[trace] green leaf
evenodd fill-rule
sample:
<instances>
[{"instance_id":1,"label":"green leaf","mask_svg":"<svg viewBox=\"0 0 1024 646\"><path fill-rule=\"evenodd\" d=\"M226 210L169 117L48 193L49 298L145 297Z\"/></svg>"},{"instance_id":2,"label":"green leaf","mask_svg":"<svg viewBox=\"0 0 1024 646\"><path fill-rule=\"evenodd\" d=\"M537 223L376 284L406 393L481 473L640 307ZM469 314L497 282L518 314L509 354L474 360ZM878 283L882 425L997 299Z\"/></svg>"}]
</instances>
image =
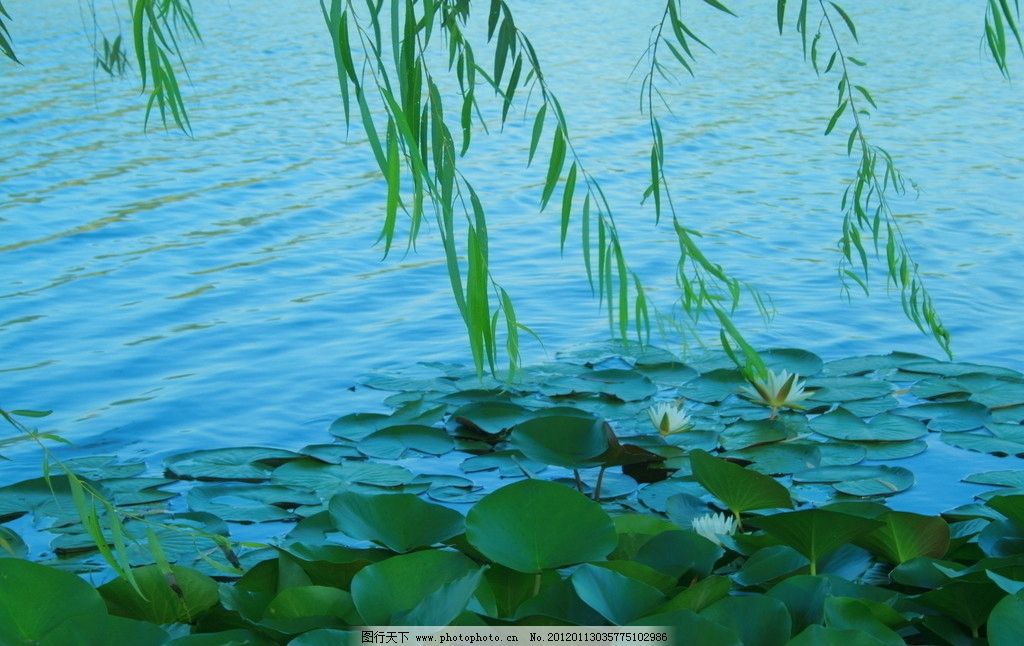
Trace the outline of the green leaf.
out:
<instances>
[{"instance_id":1,"label":"green leaf","mask_svg":"<svg viewBox=\"0 0 1024 646\"><path fill-rule=\"evenodd\" d=\"M1019 593L1007 596L997 603L989 615L987 626L987 633L988 641L991 646L1016 646L1024 633L1024 596Z\"/></svg>"},{"instance_id":2,"label":"green leaf","mask_svg":"<svg viewBox=\"0 0 1024 646\"><path fill-rule=\"evenodd\" d=\"M781 646L790 640L792 620L786 607L780 600L764 595L756 594L745 596L729 596L712 605L703 611L701 615L737 632L744 646Z\"/></svg>"},{"instance_id":3,"label":"green leaf","mask_svg":"<svg viewBox=\"0 0 1024 646\"><path fill-rule=\"evenodd\" d=\"M598 503L563 485L535 480L527 480L503 487L486 496L469 511L466 521L466 536L469 543L491 561L521 572L532 573L582 562L603 560L617 545L617 537L611 520Z\"/></svg>"},{"instance_id":4,"label":"green leaf","mask_svg":"<svg viewBox=\"0 0 1024 646\"><path fill-rule=\"evenodd\" d=\"M777 22L778 26L779 34L782 35L783 31L785 11L786 4L786 0L777 0Z\"/></svg>"},{"instance_id":5,"label":"green leaf","mask_svg":"<svg viewBox=\"0 0 1024 646\"><path fill-rule=\"evenodd\" d=\"M547 108L547 104L543 104L536 114L533 127L528 158L528 165L530 165L535 154L543 129L546 112Z\"/></svg>"},{"instance_id":6,"label":"green leaf","mask_svg":"<svg viewBox=\"0 0 1024 646\"><path fill-rule=\"evenodd\" d=\"M590 564L584 564L573 573L570 579L576 592L582 600L615 625L624 625L647 613L665 600L664 596L658 589L623 574Z\"/></svg>"},{"instance_id":7,"label":"green leaf","mask_svg":"<svg viewBox=\"0 0 1024 646\"><path fill-rule=\"evenodd\" d=\"M841 407L833 411L810 420L810 428L815 432L837 440L856 441L888 442L913 440L928 434L924 424L909 418L885 413L876 416L866 423L858 417Z\"/></svg>"},{"instance_id":8,"label":"green leaf","mask_svg":"<svg viewBox=\"0 0 1024 646\"><path fill-rule=\"evenodd\" d=\"M742 467L720 458L716 458L701 450L695 450L689 455L695 479L711 493L724 503L736 515L752 510L776 508L792 508L792 502L788 490L772 478Z\"/></svg>"},{"instance_id":9,"label":"green leaf","mask_svg":"<svg viewBox=\"0 0 1024 646\"><path fill-rule=\"evenodd\" d=\"M830 3L841 17L846 24L856 41L858 38L855 26L852 20L842 7L835 2L830 2Z\"/></svg>"},{"instance_id":10,"label":"green leaf","mask_svg":"<svg viewBox=\"0 0 1024 646\"><path fill-rule=\"evenodd\" d=\"M829 135L835 127L838 121L844 112L848 104L848 100L843 100L842 102L832 115L825 130L825 135Z\"/></svg>"},{"instance_id":11,"label":"green leaf","mask_svg":"<svg viewBox=\"0 0 1024 646\"><path fill-rule=\"evenodd\" d=\"M511 435L512 445L532 460L546 464L574 468L594 466L597 458L609 448L608 436L603 421L592 417L583 417L556 415L546 415L533 418L516 426Z\"/></svg>"},{"instance_id":12,"label":"green leaf","mask_svg":"<svg viewBox=\"0 0 1024 646\"><path fill-rule=\"evenodd\" d=\"M896 511L890 511L875 518L883 525L859 538L857 544L882 557L895 565L899 565L918 557L943 558L949 548L950 532L948 524L941 517Z\"/></svg>"},{"instance_id":13,"label":"green leaf","mask_svg":"<svg viewBox=\"0 0 1024 646\"><path fill-rule=\"evenodd\" d=\"M723 12L727 13L731 15L736 16L736 14L734 13L723 4L717 0L704 0L705 3Z\"/></svg>"},{"instance_id":14,"label":"green leaf","mask_svg":"<svg viewBox=\"0 0 1024 646\"><path fill-rule=\"evenodd\" d=\"M810 574L816 574L819 560L840 547L881 526L878 521L821 509L809 509L783 513L747 520L752 524L763 529L771 536L794 548L810 560Z\"/></svg>"},{"instance_id":15,"label":"green leaf","mask_svg":"<svg viewBox=\"0 0 1024 646\"><path fill-rule=\"evenodd\" d=\"M560 248L564 253L564 248L569 226L572 206L573 194L575 187L577 172L577 166L574 162L570 168L563 190L561 218L560 243Z\"/></svg>"},{"instance_id":16,"label":"green leaf","mask_svg":"<svg viewBox=\"0 0 1024 646\"><path fill-rule=\"evenodd\" d=\"M541 210L545 208L556 186L561 175L561 171L564 164L566 151L566 143L564 133L560 125L556 130L554 135L548 169L541 199Z\"/></svg>"},{"instance_id":17,"label":"green leaf","mask_svg":"<svg viewBox=\"0 0 1024 646\"><path fill-rule=\"evenodd\" d=\"M351 589L352 599L359 614L368 625L402 625L396 621L421 605L428 596L443 589L442 596L460 597L451 600L457 608L461 600L461 607L449 616L433 617L434 625L448 625L464 608L472 593L465 595L462 588L445 588L449 585L477 572L479 568L472 560L458 552L431 550L424 550L396 556L367 566L358 571L352 580Z\"/></svg>"},{"instance_id":18,"label":"green leaf","mask_svg":"<svg viewBox=\"0 0 1024 646\"><path fill-rule=\"evenodd\" d=\"M353 538L373 541L397 552L406 552L438 543L464 532L464 519L460 513L447 507L426 502L411 494L392 494L370 495L353 492L342 492L332 497L329 504L331 517L337 528Z\"/></svg>"},{"instance_id":19,"label":"green leaf","mask_svg":"<svg viewBox=\"0 0 1024 646\"><path fill-rule=\"evenodd\" d=\"M213 579L195 570L179 566L171 566L171 576L167 576L157 565L133 569L133 574L144 596L140 595L130 583L120 577L98 588L112 614L142 620L157 624L190 623L217 604L219 598L217 584Z\"/></svg>"}]
</instances>

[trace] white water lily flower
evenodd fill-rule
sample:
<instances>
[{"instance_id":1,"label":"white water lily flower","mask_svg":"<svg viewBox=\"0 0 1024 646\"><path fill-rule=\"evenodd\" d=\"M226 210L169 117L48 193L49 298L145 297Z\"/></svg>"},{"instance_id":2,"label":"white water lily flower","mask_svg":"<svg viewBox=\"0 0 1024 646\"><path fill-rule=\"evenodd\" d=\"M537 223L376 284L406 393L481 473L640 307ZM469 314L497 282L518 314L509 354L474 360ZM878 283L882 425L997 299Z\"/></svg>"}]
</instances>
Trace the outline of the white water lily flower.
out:
<instances>
[{"instance_id":1,"label":"white water lily flower","mask_svg":"<svg viewBox=\"0 0 1024 646\"><path fill-rule=\"evenodd\" d=\"M750 386L741 387L740 394L771 409L771 418L774 419L779 408L803 409L796 403L811 396L814 392L804 390L805 384L798 379L798 375L789 373L785 370L779 373L768 371L764 379L750 378Z\"/></svg>"},{"instance_id":2,"label":"white water lily flower","mask_svg":"<svg viewBox=\"0 0 1024 646\"><path fill-rule=\"evenodd\" d=\"M692 522L692 527L695 532L719 546L723 545L720 537L733 535L737 531L738 525L736 518L720 513L708 514L696 518Z\"/></svg>"},{"instance_id":3,"label":"white water lily flower","mask_svg":"<svg viewBox=\"0 0 1024 646\"><path fill-rule=\"evenodd\" d=\"M677 404L663 402L650 407L648 411L651 421L654 426L662 436L688 431L693 426L689 416L685 414Z\"/></svg>"}]
</instances>

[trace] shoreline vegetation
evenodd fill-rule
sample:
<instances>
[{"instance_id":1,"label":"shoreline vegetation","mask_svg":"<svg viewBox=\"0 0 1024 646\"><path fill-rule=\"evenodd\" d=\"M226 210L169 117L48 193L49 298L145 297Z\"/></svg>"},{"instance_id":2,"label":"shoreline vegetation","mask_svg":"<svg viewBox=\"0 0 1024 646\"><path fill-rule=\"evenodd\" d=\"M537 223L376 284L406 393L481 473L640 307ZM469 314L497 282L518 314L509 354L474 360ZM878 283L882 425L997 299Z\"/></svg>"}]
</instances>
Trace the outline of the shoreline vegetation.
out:
<instances>
[{"instance_id":1,"label":"shoreline vegetation","mask_svg":"<svg viewBox=\"0 0 1024 646\"><path fill-rule=\"evenodd\" d=\"M0 487L0 547L14 557L0 560L0 598L14 612L0 617L0 641L7 643L108 643L112 633L139 644L336 643L361 625L662 625L721 644L823 643L856 637L858 643L1015 643L1024 607L1024 472L1016 462L1024 452L1024 374L1008 369L895 353L824 362L804 349L761 350L771 374L800 375L776 382L766 398L721 351L687 363L663 349L611 342L564 354L554 363L523 367L515 384L476 376L474 368L439 363L366 383L386 392L391 413L349 413L332 422L326 441L294 451L264 446L195 450L167 458L161 475L142 462L125 463L112 456L80 457L50 466L51 476ZM990 489L934 515L908 511L886 500L915 486L915 459L935 443L1006 457L1007 468L974 473L964 480ZM23 517L51 539L46 554L34 553L7 524ZM44 598L68 599L59 606L35 603ZM786 401L785 383L801 395ZM71 571L98 581L95 588Z\"/></svg>"}]
</instances>

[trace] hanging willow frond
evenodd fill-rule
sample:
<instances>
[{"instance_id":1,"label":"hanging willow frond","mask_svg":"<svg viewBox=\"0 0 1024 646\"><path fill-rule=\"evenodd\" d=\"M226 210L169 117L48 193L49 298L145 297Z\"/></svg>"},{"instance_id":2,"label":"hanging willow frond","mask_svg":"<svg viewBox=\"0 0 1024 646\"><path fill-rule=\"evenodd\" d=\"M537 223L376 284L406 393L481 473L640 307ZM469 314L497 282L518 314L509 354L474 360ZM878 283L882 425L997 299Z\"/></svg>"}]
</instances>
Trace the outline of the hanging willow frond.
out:
<instances>
[{"instance_id":1,"label":"hanging willow frond","mask_svg":"<svg viewBox=\"0 0 1024 646\"><path fill-rule=\"evenodd\" d=\"M154 105L158 108L164 128L168 127L168 112L177 127L186 133L191 134L192 129L171 59L175 57L187 74L187 70L178 40L180 33L200 41L201 36L194 18L190 0L130 0L133 39L143 93L148 85L152 88L145 112L145 125L148 125Z\"/></svg>"},{"instance_id":2,"label":"hanging willow frond","mask_svg":"<svg viewBox=\"0 0 1024 646\"><path fill-rule=\"evenodd\" d=\"M3 6L2 2L0 2L0 53L16 63L20 63L13 49L10 35L5 20L10 21L11 17Z\"/></svg>"},{"instance_id":3,"label":"hanging willow frond","mask_svg":"<svg viewBox=\"0 0 1024 646\"><path fill-rule=\"evenodd\" d=\"M836 107L832 111L824 130L825 135L831 134L846 117L851 125L847 138L847 155L859 154L856 173L842 196L841 209L843 213L842 234L839 241L840 259L838 271L844 293L849 297L851 284L857 284L867 296L869 292L869 255L880 256L881 248L885 249L888 283L900 290L902 307L907 317L923 332L932 336L947 355L951 356L951 337L938 314L911 253L889 199L890 194L904 195L909 181L898 169L890 152L868 141L862 118L878 107L873 95L866 87L857 84L851 75L851 66L862 67L866 62L845 53L836 25L841 23L856 43L858 37L855 22L837 2L816 0L822 16L810 49L810 60L815 72L823 76L838 74ZM806 52L808 0L802 0L797 25ZM824 35L831 43L832 52L823 68L819 64L821 43ZM785 1L777 0L780 34L784 23Z\"/></svg>"}]
</instances>

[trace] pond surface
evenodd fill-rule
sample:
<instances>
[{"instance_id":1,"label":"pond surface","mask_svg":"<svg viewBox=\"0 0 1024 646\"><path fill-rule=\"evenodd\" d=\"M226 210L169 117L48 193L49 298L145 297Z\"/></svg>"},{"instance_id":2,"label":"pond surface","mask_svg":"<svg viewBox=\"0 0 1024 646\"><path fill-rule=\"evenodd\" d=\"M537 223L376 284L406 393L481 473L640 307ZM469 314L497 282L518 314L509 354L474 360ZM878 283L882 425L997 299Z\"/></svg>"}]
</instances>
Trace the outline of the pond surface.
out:
<instances>
[{"instance_id":1,"label":"pond surface","mask_svg":"<svg viewBox=\"0 0 1024 646\"><path fill-rule=\"evenodd\" d=\"M468 347L449 293L438 240L425 234L416 252L383 259L374 244L383 212L384 186L356 127L347 141L330 46L316 3L196 3L205 43L188 49L192 84L185 89L196 137L141 128L144 103L134 79L115 80L92 74L87 31L56 0L6 1L22 68L4 63L0 97L0 405L55 410L40 427L59 432L77 444L71 452L146 457L154 465L170 453L192 448L260 444L293 448L326 439L325 427L338 415L379 406L380 394L351 388L366 374L425 360L467 361ZM686 225L704 231L707 255L772 298L778 314L767 327L752 311L738 317L758 345L808 348L827 359L897 350L941 354L909 321L879 275L870 298L841 299L836 274L840 195L856 161L845 158L845 135L821 136L835 98L832 80L819 80L801 58L798 34L777 35L773 2L735 1L739 21L702 8L689 22L718 52L702 55L695 77L666 92L675 114L663 116L671 177ZM898 201L903 226L961 360L1024 368L1021 346L1024 132L1019 126L1021 86L1005 82L980 46L983 4L944 0L921 7L875 0L855 4L865 68L853 69L881 107L865 127L921 188L920 198ZM638 204L647 182L648 132L638 108L640 76L629 73L660 13L657 4L600 1L571 16L562 2L519 3L518 23L533 39L569 118L578 147L615 207L627 254L664 314L671 314L676 244L671 229ZM607 322L590 293L573 237L563 259L558 255L557 214L537 212L543 165L524 170L530 123L513 120L502 133L478 137L479 147L464 163L490 213L493 271L517 301L519 317L541 335L547 348L526 342L526 362L545 360L561 349L608 336ZM7 452L4 482L37 474L36 453L30 447ZM935 467L959 474L967 460L989 469L994 458L950 450L934 453ZM942 490L943 476L918 485L922 495ZM681 349L683 340L671 335L660 344Z\"/></svg>"}]
</instances>

